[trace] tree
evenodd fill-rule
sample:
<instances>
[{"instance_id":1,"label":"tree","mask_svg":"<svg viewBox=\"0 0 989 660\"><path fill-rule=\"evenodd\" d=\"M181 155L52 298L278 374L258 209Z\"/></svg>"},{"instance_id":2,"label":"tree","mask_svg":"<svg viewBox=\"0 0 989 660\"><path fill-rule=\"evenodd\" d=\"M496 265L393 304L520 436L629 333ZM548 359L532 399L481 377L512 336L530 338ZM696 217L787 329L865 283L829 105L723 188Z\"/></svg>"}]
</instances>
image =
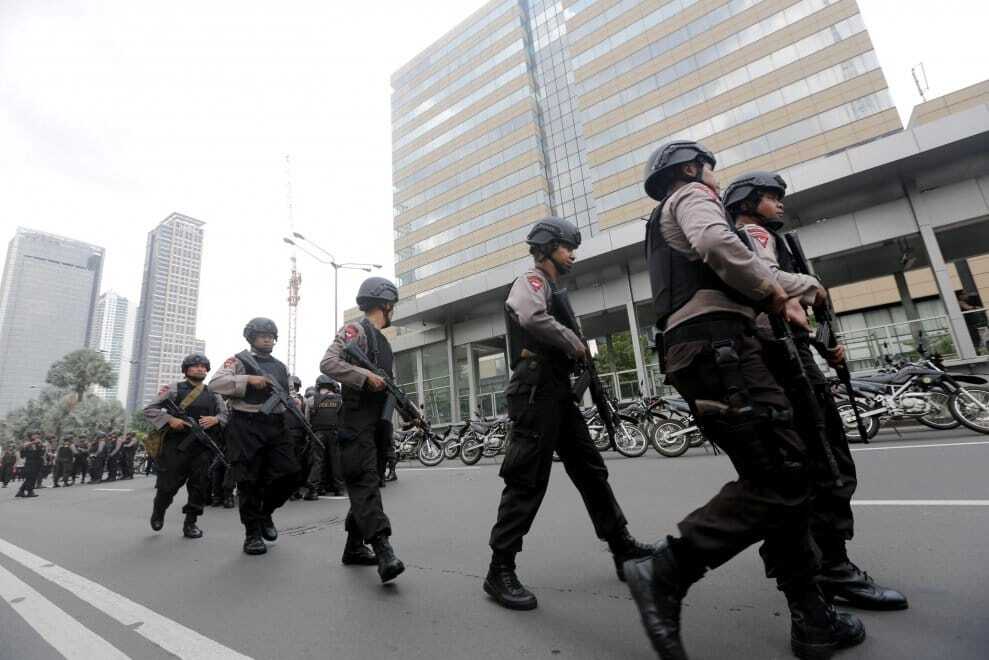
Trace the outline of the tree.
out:
<instances>
[{"instance_id":1,"label":"tree","mask_svg":"<svg viewBox=\"0 0 989 660\"><path fill-rule=\"evenodd\" d=\"M109 387L116 383L116 377L113 373L110 365L99 352L91 349L79 349L68 354L51 366L46 378L46 382L56 387L72 390L77 395L77 400L81 402L90 386L97 385L104 387Z\"/></svg>"},{"instance_id":2,"label":"tree","mask_svg":"<svg viewBox=\"0 0 989 660\"><path fill-rule=\"evenodd\" d=\"M132 413L129 430L139 434L146 434L154 429L144 416L143 409L139 408Z\"/></svg>"},{"instance_id":3,"label":"tree","mask_svg":"<svg viewBox=\"0 0 989 660\"><path fill-rule=\"evenodd\" d=\"M64 422L65 430L78 434L89 434L97 432L123 431L125 415L124 407L116 400L104 400L97 397L89 397L75 406Z\"/></svg>"}]
</instances>

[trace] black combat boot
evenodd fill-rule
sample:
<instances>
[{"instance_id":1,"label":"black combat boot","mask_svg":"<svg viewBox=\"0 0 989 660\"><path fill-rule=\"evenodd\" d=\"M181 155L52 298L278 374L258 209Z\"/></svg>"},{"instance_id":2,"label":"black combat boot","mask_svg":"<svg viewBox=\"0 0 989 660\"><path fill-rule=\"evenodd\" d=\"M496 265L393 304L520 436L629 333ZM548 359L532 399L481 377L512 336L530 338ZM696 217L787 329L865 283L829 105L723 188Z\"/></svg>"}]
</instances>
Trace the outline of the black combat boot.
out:
<instances>
[{"instance_id":1,"label":"black combat boot","mask_svg":"<svg viewBox=\"0 0 989 660\"><path fill-rule=\"evenodd\" d=\"M639 542L628 532L627 528L623 528L619 533L607 540L610 549L613 554L613 558L619 580L625 582L623 567L625 561L644 558L652 556L656 549L654 545L646 544Z\"/></svg>"},{"instance_id":2,"label":"black combat boot","mask_svg":"<svg viewBox=\"0 0 989 660\"><path fill-rule=\"evenodd\" d=\"M866 633L862 622L851 614L838 612L824 600L823 595L817 585L809 584L800 588L789 588L785 591L791 615L791 649L796 657L807 660L825 660L832 657L836 651L856 645L863 641Z\"/></svg>"},{"instance_id":3,"label":"black combat boot","mask_svg":"<svg viewBox=\"0 0 989 660\"><path fill-rule=\"evenodd\" d=\"M381 535L371 540L371 544L377 557L378 571L381 582L385 583L395 578L405 570L404 564L396 556L387 536Z\"/></svg>"},{"instance_id":4,"label":"black combat boot","mask_svg":"<svg viewBox=\"0 0 989 660\"><path fill-rule=\"evenodd\" d=\"M344 551L342 557L342 563L345 565L362 565L369 566L378 564L378 560L374 553L363 543L363 539L359 536L352 533L348 533Z\"/></svg>"},{"instance_id":5,"label":"black combat boot","mask_svg":"<svg viewBox=\"0 0 989 660\"><path fill-rule=\"evenodd\" d=\"M246 528L246 535L243 547L244 553L251 555L261 555L267 553L267 547L261 536L260 526L255 525Z\"/></svg>"},{"instance_id":6,"label":"black combat boot","mask_svg":"<svg viewBox=\"0 0 989 660\"><path fill-rule=\"evenodd\" d=\"M503 607L515 610L531 610L537 608L538 602L534 594L521 584L517 576L514 555L510 554L494 553L491 562L488 573L483 584L484 591Z\"/></svg>"},{"instance_id":7,"label":"black combat boot","mask_svg":"<svg viewBox=\"0 0 989 660\"><path fill-rule=\"evenodd\" d=\"M309 488L306 493L303 499L306 501L319 501L319 496L315 488Z\"/></svg>"},{"instance_id":8,"label":"black combat boot","mask_svg":"<svg viewBox=\"0 0 989 660\"><path fill-rule=\"evenodd\" d=\"M650 558L628 560L624 565L624 574L633 597L640 612L642 623L659 658L663 660L686 660L686 654L680 636L680 618L682 601L690 585L701 577L703 571L702 567L684 568L674 555L671 545L675 540L669 538L657 544L654 554Z\"/></svg>"},{"instance_id":9,"label":"black combat boot","mask_svg":"<svg viewBox=\"0 0 989 660\"><path fill-rule=\"evenodd\" d=\"M908 608L908 602L905 596L899 591L879 585L867 574L850 561L824 566L816 579L825 597L829 600L868 610L900 610Z\"/></svg>"},{"instance_id":10,"label":"black combat boot","mask_svg":"<svg viewBox=\"0 0 989 660\"><path fill-rule=\"evenodd\" d=\"M151 528L155 531L160 531L163 527L164 522L165 508L162 508L156 505L154 506L150 521Z\"/></svg>"},{"instance_id":11,"label":"black combat boot","mask_svg":"<svg viewBox=\"0 0 989 660\"><path fill-rule=\"evenodd\" d=\"M398 479L396 469L396 461L388 461L387 466L387 472L384 478L385 482L397 481Z\"/></svg>"},{"instance_id":12,"label":"black combat boot","mask_svg":"<svg viewBox=\"0 0 989 660\"><path fill-rule=\"evenodd\" d=\"M235 504L233 495L227 495L223 500L223 505L222 503L223 508L228 509L235 508Z\"/></svg>"},{"instance_id":13,"label":"black combat boot","mask_svg":"<svg viewBox=\"0 0 989 660\"><path fill-rule=\"evenodd\" d=\"M195 539L201 538L203 534L202 530L196 525L197 516L191 513L187 513L183 525L183 534L186 538Z\"/></svg>"},{"instance_id":14,"label":"black combat boot","mask_svg":"<svg viewBox=\"0 0 989 660\"><path fill-rule=\"evenodd\" d=\"M261 535L265 541L274 543L278 538L278 531L273 522L271 514L267 514L262 521L261 526Z\"/></svg>"}]
</instances>

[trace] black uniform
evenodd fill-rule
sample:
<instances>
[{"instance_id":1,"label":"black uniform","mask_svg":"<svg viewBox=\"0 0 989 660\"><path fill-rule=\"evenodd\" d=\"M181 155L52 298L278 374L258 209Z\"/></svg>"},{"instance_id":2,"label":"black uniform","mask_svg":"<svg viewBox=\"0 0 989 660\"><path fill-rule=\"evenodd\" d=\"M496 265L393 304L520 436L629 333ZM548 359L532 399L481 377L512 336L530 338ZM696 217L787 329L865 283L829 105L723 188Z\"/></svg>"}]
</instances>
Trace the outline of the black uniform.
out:
<instances>
[{"instance_id":1,"label":"black uniform","mask_svg":"<svg viewBox=\"0 0 989 660\"><path fill-rule=\"evenodd\" d=\"M76 446L76 452L73 465L73 483L78 476L81 480L81 483L85 483L86 477L89 470L89 444L82 442Z\"/></svg>"},{"instance_id":2,"label":"black uniform","mask_svg":"<svg viewBox=\"0 0 989 660\"><path fill-rule=\"evenodd\" d=\"M39 443L27 443L21 449L20 454L24 458L23 473L23 482L16 495L19 497L30 497L35 495L34 491L35 489L37 480L43 466L44 457L46 450L43 444Z\"/></svg>"},{"instance_id":3,"label":"black uniform","mask_svg":"<svg viewBox=\"0 0 989 660\"><path fill-rule=\"evenodd\" d=\"M75 454L73 448L70 446L61 445L56 452L55 469L53 480L56 487L61 479L63 486L68 486L70 478L72 477Z\"/></svg>"},{"instance_id":4,"label":"black uniform","mask_svg":"<svg viewBox=\"0 0 989 660\"><path fill-rule=\"evenodd\" d=\"M310 415L310 421L313 428L323 441L326 452L318 452L317 457L322 460L314 462L309 478L309 487L317 487L322 483L327 491L338 493L344 491L344 484L338 435L339 413L343 403L343 397L336 392L320 389L314 394Z\"/></svg>"},{"instance_id":5,"label":"black uniform","mask_svg":"<svg viewBox=\"0 0 989 660\"><path fill-rule=\"evenodd\" d=\"M4 489L13 478L15 465L17 460L16 452L12 448L5 447L0 458L0 482Z\"/></svg>"}]
</instances>

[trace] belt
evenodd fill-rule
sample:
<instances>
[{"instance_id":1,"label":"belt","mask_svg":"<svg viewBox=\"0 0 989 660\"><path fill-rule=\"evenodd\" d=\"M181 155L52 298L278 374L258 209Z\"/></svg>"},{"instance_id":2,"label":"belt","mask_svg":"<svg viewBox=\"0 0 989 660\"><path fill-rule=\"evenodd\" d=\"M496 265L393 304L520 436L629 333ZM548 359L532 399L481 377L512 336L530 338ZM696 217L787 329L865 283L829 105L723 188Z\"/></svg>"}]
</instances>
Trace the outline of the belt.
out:
<instances>
[{"instance_id":1,"label":"belt","mask_svg":"<svg viewBox=\"0 0 989 660\"><path fill-rule=\"evenodd\" d=\"M663 333L663 343L666 348L676 344L694 341L718 341L742 335L752 335L754 331L754 324L746 318L731 314L725 315L717 315L713 314L696 318Z\"/></svg>"}]
</instances>

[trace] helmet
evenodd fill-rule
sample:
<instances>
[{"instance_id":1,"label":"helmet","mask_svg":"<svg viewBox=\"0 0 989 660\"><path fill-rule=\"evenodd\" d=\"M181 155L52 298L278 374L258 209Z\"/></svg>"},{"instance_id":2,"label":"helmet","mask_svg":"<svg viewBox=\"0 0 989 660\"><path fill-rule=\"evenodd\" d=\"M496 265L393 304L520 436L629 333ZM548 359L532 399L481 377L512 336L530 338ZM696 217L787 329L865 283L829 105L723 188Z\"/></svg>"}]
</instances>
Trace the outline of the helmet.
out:
<instances>
[{"instance_id":1,"label":"helmet","mask_svg":"<svg viewBox=\"0 0 989 660\"><path fill-rule=\"evenodd\" d=\"M550 216L537 222L531 229L526 238L526 243L531 246L543 246L554 242L566 244L572 248L578 248L581 243L581 236L577 227L570 221L558 217Z\"/></svg>"},{"instance_id":2,"label":"helmet","mask_svg":"<svg viewBox=\"0 0 989 660\"><path fill-rule=\"evenodd\" d=\"M675 166L697 161L707 162L713 169L716 165L716 160L713 154L700 143L687 140L670 142L661 146L652 153L646 165L645 172L645 191L649 197L658 201L664 199L671 182L668 170Z\"/></svg>"},{"instance_id":3,"label":"helmet","mask_svg":"<svg viewBox=\"0 0 989 660\"><path fill-rule=\"evenodd\" d=\"M278 333L276 324L270 319L263 317L257 317L250 320L246 325L243 332L243 336L249 343L253 343L255 337L259 334L267 333L273 335L276 340L278 339Z\"/></svg>"},{"instance_id":4,"label":"helmet","mask_svg":"<svg viewBox=\"0 0 989 660\"><path fill-rule=\"evenodd\" d=\"M193 353L186 356L183 360L181 366L181 370L183 375L190 366L200 365L205 366L207 371L209 371L211 367L209 360L203 353Z\"/></svg>"},{"instance_id":5,"label":"helmet","mask_svg":"<svg viewBox=\"0 0 989 660\"><path fill-rule=\"evenodd\" d=\"M301 379L297 376L291 376L291 382L292 386L295 391L300 391L302 387L302 383Z\"/></svg>"},{"instance_id":6,"label":"helmet","mask_svg":"<svg viewBox=\"0 0 989 660\"><path fill-rule=\"evenodd\" d=\"M105 439L107 436L107 434L103 432L98 432L95 434L95 438L100 439Z\"/></svg>"},{"instance_id":7,"label":"helmet","mask_svg":"<svg viewBox=\"0 0 989 660\"><path fill-rule=\"evenodd\" d=\"M731 212L742 202L748 199L755 193L765 191L771 191L776 193L779 199L783 199L786 193L787 185L781 176L775 172L761 171L757 171L744 174L734 179L727 187L723 195L723 201L726 208Z\"/></svg>"},{"instance_id":8,"label":"helmet","mask_svg":"<svg viewBox=\"0 0 989 660\"><path fill-rule=\"evenodd\" d=\"M362 311L366 311L377 305L384 304L394 304L398 302L399 296L397 287L388 279L381 277L368 277L360 286L356 298L357 305Z\"/></svg>"},{"instance_id":9,"label":"helmet","mask_svg":"<svg viewBox=\"0 0 989 660\"><path fill-rule=\"evenodd\" d=\"M328 376L322 374L316 378L316 388L325 387L329 387L334 389L335 391L339 389L339 383L333 379Z\"/></svg>"},{"instance_id":10,"label":"helmet","mask_svg":"<svg viewBox=\"0 0 989 660\"><path fill-rule=\"evenodd\" d=\"M309 398L313 395L316 389L314 386L310 386L306 388L305 393L305 397Z\"/></svg>"}]
</instances>

